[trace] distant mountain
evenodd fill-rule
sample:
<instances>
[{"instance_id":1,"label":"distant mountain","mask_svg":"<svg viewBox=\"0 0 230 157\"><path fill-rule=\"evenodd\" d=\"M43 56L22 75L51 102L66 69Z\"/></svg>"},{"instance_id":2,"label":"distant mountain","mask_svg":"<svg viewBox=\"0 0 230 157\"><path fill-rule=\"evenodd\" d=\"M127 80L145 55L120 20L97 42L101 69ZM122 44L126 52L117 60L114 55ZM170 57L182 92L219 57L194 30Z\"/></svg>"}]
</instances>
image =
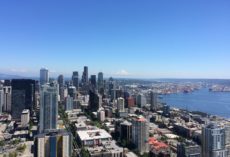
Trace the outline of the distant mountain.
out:
<instances>
[{"instance_id":1,"label":"distant mountain","mask_svg":"<svg viewBox=\"0 0 230 157\"><path fill-rule=\"evenodd\" d=\"M26 77L15 75L5 74L1 74L0 72L0 80L9 79L17 79L24 78Z\"/></svg>"}]
</instances>

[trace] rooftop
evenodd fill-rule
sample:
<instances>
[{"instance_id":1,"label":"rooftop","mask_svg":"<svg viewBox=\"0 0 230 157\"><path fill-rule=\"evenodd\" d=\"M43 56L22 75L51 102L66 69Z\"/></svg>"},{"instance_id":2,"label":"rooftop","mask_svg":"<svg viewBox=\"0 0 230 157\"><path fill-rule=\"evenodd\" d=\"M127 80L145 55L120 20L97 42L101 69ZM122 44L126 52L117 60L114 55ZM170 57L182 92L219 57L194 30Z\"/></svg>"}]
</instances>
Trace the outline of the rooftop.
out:
<instances>
[{"instance_id":1,"label":"rooftop","mask_svg":"<svg viewBox=\"0 0 230 157\"><path fill-rule=\"evenodd\" d=\"M22 112L22 114L28 114L29 112L29 110L28 109L24 109Z\"/></svg>"},{"instance_id":2,"label":"rooftop","mask_svg":"<svg viewBox=\"0 0 230 157\"><path fill-rule=\"evenodd\" d=\"M115 141L109 141L105 142L101 145L103 146L89 147L87 148L90 154L94 154L105 153L113 153L111 154L115 153L119 153L123 152L123 148L120 147L116 145Z\"/></svg>"},{"instance_id":3,"label":"rooftop","mask_svg":"<svg viewBox=\"0 0 230 157\"><path fill-rule=\"evenodd\" d=\"M168 145L162 142L157 141L155 138L151 137L150 139L149 137L149 142L150 146L156 150L167 149L168 147Z\"/></svg>"},{"instance_id":4,"label":"rooftop","mask_svg":"<svg viewBox=\"0 0 230 157\"><path fill-rule=\"evenodd\" d=\"M132 152L128 152L127 154L126 152L126 157L139 157L137 155Z\"/></svg>"},{"instance_id":5,"label":"rooftop","mask_svg":"<svg viewBox=\"0 0 230 157\"><path fill-rule=\"evenodd\" d=\"M77 133L80 138L82 141L87 140L99 139L103 139L112 138L110 134L106 131L102 129L96 129L98 130L94 130L78 131Z\"/></svg>"}]
</instances>

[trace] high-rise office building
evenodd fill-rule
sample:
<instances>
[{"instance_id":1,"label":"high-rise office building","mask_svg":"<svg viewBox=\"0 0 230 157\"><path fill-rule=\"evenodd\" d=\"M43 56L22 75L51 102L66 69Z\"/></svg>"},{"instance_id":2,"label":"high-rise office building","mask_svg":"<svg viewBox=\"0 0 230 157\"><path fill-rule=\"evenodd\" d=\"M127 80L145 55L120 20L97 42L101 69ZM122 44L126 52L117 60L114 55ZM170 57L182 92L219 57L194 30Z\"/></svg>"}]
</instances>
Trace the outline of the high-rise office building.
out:
<instances>
[{"instance_id":1,"label":"high-rise office building","mask_svg":"<svg viewBox=\"0 0 230 157\"><path fill-rule=\"evenodd\" d=\"M0 114L1 116L4 102L4 92L2 88L0 86Z\"/></svg>"},{"instance_id":2,"label":"high-rise office building","mask_svg":"<svg viewBox=\"0 0 230 157\"><path fill-rule=\"evenodd\" d=\"M28 109L24 109L22 112L21 117L21 126L23 127L27 127L29 123L30 119L30 111Z\"/></svg>"},{"instance_id":3,"label":"high-rise office building","mask_svg":"<svg viewBox=\"0 0 230 157\"><path fill-rule=\"evenodd\" d=\"M95 89L96 89L97 86L96 75L91 75L90 82L92 88Z\"/></svg>"},{"instance_id":4,"label":"high-rise office building","mask_svg":"<svg viewBox=\"0 0 230 157\"><path fill-rule=\"evenodd\" d=\"M162 115L166 117L170 117L170 106L168 105L164 105L163 107L163 111Z\"/></svg>"},{"instance_id":5,"label":"high-rise office building","mask_svg":"<svg viewBox=\"0 0 230 157\"><path fill-rule=\"evenodd\" d=\"M69 86L68 91L68 95L73 98L74 101L76 98L77 90L76 92L76 87L74 86Z\"/></svg>"},{"instance_id":6,"label":"high-rise office building","mask_svg":"<svg viewBox=\"0 0 230 157\"><path fill-rule=\"evenodd\" d=\"M100 106L99 102L99 98L98 94L91 90L89 92L89 106L88 107L89 111L93 112L97 112Z\"/></svg>"},{"instance_id":7,"label":"high-rise office building","mask_svg":"<svg viewBox=\"0 0 230 157\"><path fill-rule=\"evenodd\" d=\"M49 82L49 73L48 69L44 68L41 68L40 71L40 85L43 85Z\"/></svg>"},{"instance_id":8,"label":"high-rise office building","mask_svg":"<svg viewBox=\"0 0 230 157\"><path fill-rule=\"evenodd\" d=\"M11 112L12 100L12 87L10 86L4 86L3 89L3 95L4 93L3 98L4 102L3 103L3 111L6 112L10 113Z\"/></svg>"},{"instance_id":9,"label":"high-rise office building","mask_svg":"<svg viewBox=\"0 0 230 157\"><path fill-rule=\"evenodd\" d=\"M133 97L129 97L127 101L129 101L127 103L129 108L136 106L135 105L135 99Z\"/></svg>"},{"instance_id":10,"label":"high-rise office building","mask_svg":"<svg viewBox=\"0 0 230 157\"><path fill-rule=\"evenodd\" d=\"M150 94L150 100L151 110L155 110L154 111L158 108L158 103L157 105L158 101L157 103L158 95L158 94L151 91Z\"/></svg>"},{"instance_id":11,"label":"high-rise office building","mask_svg":"<svg viewBox=\"0 0 230 157\"><path fill-rule=\"evenodd\" d=\"M63 101L64 99L64 76L63 75L59 75L58 78L59 90L60 100Z\"/></svg>"},{"instance_id":12,"label":"high-rise office building","mask_svg":"<svg viewBox=\"0 0 230 157\"><path fill-rule=\"evenodd\" d=\"M73 97L70 97L69 94L66 98L66 104L65 102L66 106L65 107L66 111L74 110L73 109Z\"/></svg>"},{"instance_id":13,"label":"high-rise office building","mask_svg":"<svg viewBox=\"0 0 230 157\"><path fill-rule=\"evenodd\" d=\"M186 142L179 143L177 146L177 156L180 157L201 157L201 150L200 146L191 141L184 141Z\"/></svg>"},{"instance_id":14,"label":"high-rise office building","mask_svg":"<svg viewBox=\"0 0 230 157\"><path fill-rule=\"evenodd\" d=\"M77 90L78 90L79 86L79 76L77 71L74 71L72 75L72 77L73 87L74 85Z\"/></svg>"},{"instance_id":15,"label":"high-rise office building","mask_svg":"<svg viewBox=\"0 0 230 157\"><path fill-rule=\"evenodd\" d=\"M103 74L104 73L100 72L98 74L98 90L101 94L100 90L101 92L104 88L104 85Z\"/></svg>"},{"instance_id":16,"label":"high-rise office building","mask_svg":"<svg viewBox=\"0 0 230 157\"><path fill-rule=\"evenodd\" d=\"M56 129L57 128L58 110L58 88L57 84L54 83L50 85L46 84L41 87L40 96L40 122L39 131L40 133L44 132L48 130Z\"/></svg>"},{"instance_id":17,"label":"high-rise office building","mask_svg":"<svg viewBox=\"0 0 230 157\"><path fill-rule=\"evenodd\" d=\"M58 77L58 81L59 87L62 86L64 86L64 76L63 75L59 75Z\"/></svg>"},{"instance_id":18,"label":"high-rise office building","mask_svg":"<svg viewBox=\"0 0 230 157\"><path fill-rule=\"evenodd\" d=\"M108 83L108 95L114 100L116 96L114 91L116 88L116 83L112 77L110 77Z\"/></svg>"},{"instance_id":19,"label":"high-rise office building","mask_svg":"<svg viewBox=\"0 0 230 157\"><path fill-rule=\"evenodd\" d=\"M142 108L145 104L146 106L146 98L143 94L139 94L138 96L137 94L136 102L138 107Z\"/></svg>"},{"instance_id":20,"label":"high-rise office building","mask_svg":"<svg viewBox=\"0 0 230 157\"><path fill-rule=\"evenodd\" d=\"M82 76L82 83L84 84L88 84L88 79L89 81L88 74L88 67L86 66L84 66L84 70Z\"/></svg>"},{"instance_id":21,"label":"high-rise office building","mask_svg":"<svg viewBox=\"0 0 230 157\"><path fill-rule=\"evenodd\" d=\"M123 96L123 97L125 100L125 108L128 108L128 100L130 96L130 93L126 90L123 92L122 90Z\"/></svg>"},{"instance_id":22,"label":"high-rise office building","mask_svg":"<svg viewBox=\"0 0 230 157\"><path fill-rule=\"evenodd\" d=\"M225 129L222 127L217 125L217 124L212 123L202 128L202 156L205 157L226 157L227 153L225 146Z\"/></svg>"},{"instance_id":23,"label":"high-rise office building","mask_svg":"<svg viewBox=\"0 0 230 157\"><path fill-rule=\"evenodd\" d=\"M149 146L148 142L149 136L149 125L146 119L144 118L136 118L138 119L133 119L132 124L132 142L137 148L137 149L140 154L144 154L144 153L149 151Z\"/></svg>"},{"instance_id":24,"label":"high-rise office building","mask_svg":"<svg viewBox=\"0 0 230 157\"><path fill-rule=\"evenodd\" d=\"M11 83L12 85L12 104L11 108L12 118L15 120L20 120L22 111L25 109L29 109L31 112L35 104L34 100L35 96L35 80L27 79L13 79Z\"/></svg>"},{"instance_id":25,"label":"high-rise office building","mask_svg":"<svg viewBox=\"0 0 230 157\"><path fill-rule=\"evenodd\" d=\"M101 111L100 109L97 113L97 118L98 118L100 122L104 122L105 120L105 112L103 108Z\"/></svg>"},{"instance_id":26,"label":"high-rise office building","mask_svg":"<svg viewBox=\"0 0 230 157\"><path fill-rule=\"evenodd\" d=\"M227 157L230 157L230 126L228 125L226 125L225 128L225 144L227 152Z\"/></svg>"},{"instance_id":27,"label":"high-rise office building","mask_svg":"<svg viewBox=\"0 0 230 157\"><path fill-rule=\"evenodd\" d=\"M41 134L40 134L35 137L34 146L34 156L37 157L71 157L72 149L72 139L71 134L62 130L55 130L47 133Z\"/></svg>"},{"instance_id":28,"label":"high-rise office building","mask_svg":"<svg viewBox=\"0 0 230 157\"><path fill-rule=\"evenodd\" d=\"M117 108L118 112L125 112L125 102L124 98L121 97L117 99Z\"/></svg>"},{"instance_id":29,"label":"high-rise office building","mask_svg":"<svg viewBox=\"0 0 230 157\"><path fill-rule=\"evenodd\" d=\"M129 121L124 121L124 122L120 124L120 139L121 141L125 140L126 144L130 144L131 143L132 135L132 123L128 122Z\"/></svg>"}]
</instances>

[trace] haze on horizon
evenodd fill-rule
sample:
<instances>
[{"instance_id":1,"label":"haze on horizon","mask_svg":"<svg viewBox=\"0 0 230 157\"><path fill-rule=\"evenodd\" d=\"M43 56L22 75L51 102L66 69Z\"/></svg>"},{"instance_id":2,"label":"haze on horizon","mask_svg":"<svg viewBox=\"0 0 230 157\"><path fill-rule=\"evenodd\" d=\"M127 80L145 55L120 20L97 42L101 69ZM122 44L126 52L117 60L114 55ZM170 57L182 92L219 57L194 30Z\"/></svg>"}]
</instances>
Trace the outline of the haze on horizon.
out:
<instances>
[{"instance_id":1,"label":"haze on horizon","mask_svg":"<svg viewBox=\"0 0 230 157\"><path fill-rule=\"evenodd\" d=\"M0 1L0 73L24 76L39 76L39 71L41 67L47 67L51 72L51 76L55 76L62 74L69 77L73 71L77 71L82 72L83 66L88 65L90 74L96 74L101 70L106 76L134 78L230 78L229 68L230 64L230 0L191 0L187 1L181 0L168 1L164 0L158 1L147 0L143 1L137 0L119 0L113 1L103 0L91 1L93 0L47 1L12 0L10 1Z\"/></svg>"}]
</instances>

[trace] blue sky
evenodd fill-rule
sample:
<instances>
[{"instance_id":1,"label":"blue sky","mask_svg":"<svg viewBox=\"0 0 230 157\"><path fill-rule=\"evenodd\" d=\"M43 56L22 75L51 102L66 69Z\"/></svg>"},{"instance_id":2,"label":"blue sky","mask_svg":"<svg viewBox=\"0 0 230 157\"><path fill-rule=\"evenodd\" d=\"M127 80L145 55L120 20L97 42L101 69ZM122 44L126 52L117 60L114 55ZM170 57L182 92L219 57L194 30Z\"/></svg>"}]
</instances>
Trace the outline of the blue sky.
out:
<instances>
[{"instance_id":1,"label":"blue sky","mask_svg":"<svg viewBox=\"0 0 230 157\"><path fill-rule=\"evenodd\" d=\"M63 1L55 0L49 1L41 0L37 1L25 0L1 0L0 5L0 73L16 74L26 76L37 76L41 67L46 67L51 70L51 75L55 76L62 73L67 76L74 70L82 71L84 65L88 65L90 74L95 74L100 71L104 72L106 76L123 77L154 78L230 78L230 0L113 0L67 0Z\"/></svg>"}]
</instances>

